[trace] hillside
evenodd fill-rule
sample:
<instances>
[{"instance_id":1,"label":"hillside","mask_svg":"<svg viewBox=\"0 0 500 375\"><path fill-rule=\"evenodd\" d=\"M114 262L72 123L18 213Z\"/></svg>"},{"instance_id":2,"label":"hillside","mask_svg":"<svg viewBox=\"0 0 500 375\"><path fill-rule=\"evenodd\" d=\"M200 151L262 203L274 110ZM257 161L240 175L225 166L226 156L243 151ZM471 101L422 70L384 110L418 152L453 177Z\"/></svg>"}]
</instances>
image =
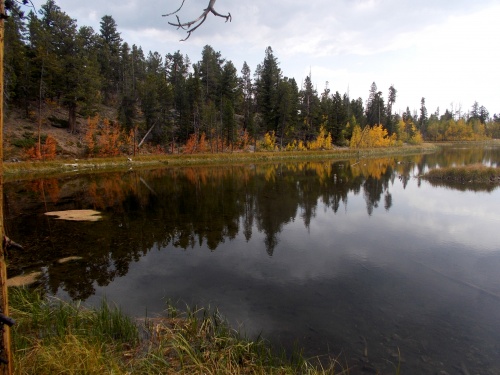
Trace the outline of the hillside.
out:
<instances>
[{"instance_id":1,"label":"hillside","mask_svg":"<svg viewBox=\"0 0 500 375\"><path fill-rule=\"evenodd\" d=\"M75 134L71 134L67 129L67 122L68 112L64 108L45 105L42 109L42 117L41 136L43 140L49 135L57 141L57 158L69 158L82 157L84 154L83 140L85 125L87 120L81 116L77 116L77 128L79 131ZM4 161L10 161L25 160L29 159L25 149L36 144L38 137L38 117L34 111L30 111L28 117L24 111L18 108L11 108L6 111L4 122L4 140L3 144L4 152ZM100 110L101 116L113 119L116 118L116 111L112 108L103 106Z\"/></svg>"}]
</instances>

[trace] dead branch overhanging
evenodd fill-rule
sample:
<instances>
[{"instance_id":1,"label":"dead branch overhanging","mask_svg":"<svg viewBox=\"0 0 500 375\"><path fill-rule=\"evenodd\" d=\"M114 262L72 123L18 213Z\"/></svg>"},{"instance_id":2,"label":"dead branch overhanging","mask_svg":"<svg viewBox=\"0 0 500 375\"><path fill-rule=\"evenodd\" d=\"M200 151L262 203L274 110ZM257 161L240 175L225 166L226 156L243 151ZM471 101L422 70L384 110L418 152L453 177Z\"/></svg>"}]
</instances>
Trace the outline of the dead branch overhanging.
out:
<instances>
[{"instance_id":1,"label":"dead branch overhanging","mask_svg":"<svg viewBox=\"0 0 500 375\"><path fill-rule=\"evenodd\" d=\"M209 13L211 13L218 17L225 18L226 22L228 21L232 22L232 17L230 13L226 15L221 14L217 12L214 8L215 0L210 0L208 5L197 19L187 22L182 23L176 14L177 23L168 22L168 24L187 31L188 34L186 38L180 40L183 41L187 40L195 30L201 26L205 21ZM163 15L163 17L167 17L175 14L179 12L182 8L184 4L185 0L183 0L180 7L176 11Z\"/></svg>"}]
</instances>

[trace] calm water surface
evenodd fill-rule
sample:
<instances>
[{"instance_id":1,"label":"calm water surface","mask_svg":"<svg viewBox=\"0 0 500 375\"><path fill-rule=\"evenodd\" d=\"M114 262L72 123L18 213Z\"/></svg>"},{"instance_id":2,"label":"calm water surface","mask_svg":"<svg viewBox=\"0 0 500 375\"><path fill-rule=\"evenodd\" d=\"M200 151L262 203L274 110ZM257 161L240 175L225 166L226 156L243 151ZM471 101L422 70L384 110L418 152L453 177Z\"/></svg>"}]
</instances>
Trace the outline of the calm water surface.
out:
<instances>
[{"instance_id":1,"label":"calm water surface","mask_svg":"<svg viewBox=\"0 0 500 375\"><path fill-rule=\"evenodd\" d=\"M164 169L152 171L131 171L119 174L76 175L55 179L15 182L5 184L6 234L26 247L26 251L10 253L9 274L14 276L36 270L44 273L39 283L51 294L98 303L104 296L135 316L162 314L167 299L192 305L217 307L230 323L253 337L260 334L274 343L290 348L297 342L309 356L333 356L352 367L351 374L370 372L393 373L400 359L403 374L430 374L446 371L450 374L500 374L500 189L495 185L436 185L417 178L429 169L443 166L479 163L496 166L500 164L500 147L480 149L453 147L436 154L365 160ZM79 223L56 220L43 215L49 211L90 208L104 212L104 220L94 223ZM75 255L82 259L59 265L58 259Z\"/></svg>"}]
</instances>

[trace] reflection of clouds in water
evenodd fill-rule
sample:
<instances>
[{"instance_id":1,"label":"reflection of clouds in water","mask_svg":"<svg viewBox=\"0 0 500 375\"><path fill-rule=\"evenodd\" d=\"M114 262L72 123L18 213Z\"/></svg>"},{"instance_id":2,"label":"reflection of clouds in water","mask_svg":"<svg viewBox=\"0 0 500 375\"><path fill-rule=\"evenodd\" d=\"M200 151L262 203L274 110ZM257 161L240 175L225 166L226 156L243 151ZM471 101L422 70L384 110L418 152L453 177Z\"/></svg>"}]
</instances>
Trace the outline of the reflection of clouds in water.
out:
<instances>
[{"instance_id":1,"label":"reflection of clouds in water","mask_svg":"<svg viewBox=\"0 0 500 375\"><path fill-rule=\"evenodd\" d=\"M213 253L203 245L183 250L169 246L158 251L151 251L131 266L127 277L115 279L107 288L97 288L97 298L105 293L110 299L126 305L129 312L138 315L144 314L146 309L152 315L165 309L162 300L166 297L201 306L217 306L233 325L241 324L250 336L263 332L265 338L288 340L310 338L313 348L324 354L328 347L356 350L356 338L363 335L370 344L393 336L412 337L412 341L403 341L393 344L403 349L407 362L418 361L421 342L441 362L453 357L452 352L462 353L467 342L473 340L488 357L492 346L484 346L478 341L491 342L498 338L499 304L491 295L500 294L500 254L493 252L477 253L490 239L491 243L495 216L488 213L487 196L476 196L464 202L464 193L432 188L424 184L418 189L416 180L411 180L404 190L398 181L390 187L394 204L389 212L380 206L368 217L364 195L349 193L347 210L324 209L319 199L315 216L306 227L299 208L294 219L282 226L273 256L268 255L264 244L265 234L255 229L248 243L241 229L234 239L220 243ZM387 353L377 347L371 347L372 353L383 358ZM473 220L467 212L476 212Z\"/></svg>"},{"instance_id":2,"label":"reflection of clouds in water","mask_svg":"<svg viewBox=\"0 0 500 375\"><path fill-rule=\"evenodd\" d=\"M194 178L204 172L214 182L195 192L197 197L202 193L192 213L184 206L194 202L190 193L191 182L178 190L162 192L162 187L172 187L170 175L148 181L161 198L148 199L150 212L140 207L130 212L144 220L130 221L130 238L145 238L144 251L127 261L127 277L114 277L107 287L97 287L96 301L104 294L134 315L155 314L164 310L164 298L201 306L217 306L234 324L243 323L249 332L262 331L271 335L314 337L348 346L355 345L353 337L366 336L371 342L400 331L424 341L437 332L458 342L463 339L453 333L471 331L471 337L484 339L474 332L477 325L494 327L500 316L495 294L500 295L500 253L497 248L498 216L490 203L498 201L497 193L468 193L434 187L410 177L403 181L386 175L382 185L376 181L366 184L363 175L350 176L348 170L332 169L338 174L345 173L345 184L332 184L328 176L329 164L303 165L297 173L281 166L273 184L256 176L246 194L236 193L240 178L226 179L206 167L193 173ZM436 353L444 350L460 352L461 347L445 348L443 342L436 341ZM388 190L392 196L392 205L389 210L384 209L383 198ZM275 240L270 257L266 241L270 236ZM377 173L378 163L367 164L367 170ZM498 328L493 328L488 335L499 336ZM116 260L126 253L115 253ZM451 322L443 329L442 321Z\"/></svg>"},{"instance_id":3,"label":"reflection of clouds in water","mask_svg":"<svg viewBox=\"0 0 500 375\"><path fill-rule=\"evenodd\" d=\"M406 208L410 213L407 218L410 223L410 228L434 237L436 243L444 243L449 242L461 244L467 244L470 250L481 252L496 251L500 250L495 243L497 236L497 229L500 223L500 212L492 207L492 202L500 202L500 189L490 193L465 193L443 188L432 188L427 184L423 184L421 190L408 195L405 200Z\"/></svg>"}]
</instances>

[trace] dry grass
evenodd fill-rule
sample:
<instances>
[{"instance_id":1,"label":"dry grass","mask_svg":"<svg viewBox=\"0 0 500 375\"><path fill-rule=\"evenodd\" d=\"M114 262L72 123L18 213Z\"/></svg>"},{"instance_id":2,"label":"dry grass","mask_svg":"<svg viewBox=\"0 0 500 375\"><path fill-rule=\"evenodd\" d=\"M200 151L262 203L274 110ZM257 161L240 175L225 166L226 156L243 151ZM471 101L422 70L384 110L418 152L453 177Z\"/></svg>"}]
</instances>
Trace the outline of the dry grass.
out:
<instances>
[{"instance_id":1,"label":"dry grass","mask_svg":"<svg viewBox=\"0 0 500 375\"><path fill-rule=\"evenodd\" d=\"M472 182L476 183L480 182L483 183L485 182L500 183L500 168L487 167L481 164L472 165L457 167L442 168L430 170L427 174L422 177L431 180L437 179L447 181L465 183Z\"/></svg>"},{"instance_id":2,"label":"dry grass","mask_svg":"<svg viewBox=\"0 0 500 375\"><path fill-rule=\"evenodd\" d=\"M18 321L13 330L14 362L15 374L199 374L330 374L339 373L346 374L350 372L333 359L327 367L314 366L297 352L288 359L283 353L276 355L264 340L249 341L228 326L217 311L211 312L205 309L191 310L181 313L169 306L165 317L134 322L116 309L111 309L105 302L99 309L87 309L76 303L68 303L52 298L45 298L24 288L11 288L10 293L12 316Z\"/></svg>"}]
</instances>

